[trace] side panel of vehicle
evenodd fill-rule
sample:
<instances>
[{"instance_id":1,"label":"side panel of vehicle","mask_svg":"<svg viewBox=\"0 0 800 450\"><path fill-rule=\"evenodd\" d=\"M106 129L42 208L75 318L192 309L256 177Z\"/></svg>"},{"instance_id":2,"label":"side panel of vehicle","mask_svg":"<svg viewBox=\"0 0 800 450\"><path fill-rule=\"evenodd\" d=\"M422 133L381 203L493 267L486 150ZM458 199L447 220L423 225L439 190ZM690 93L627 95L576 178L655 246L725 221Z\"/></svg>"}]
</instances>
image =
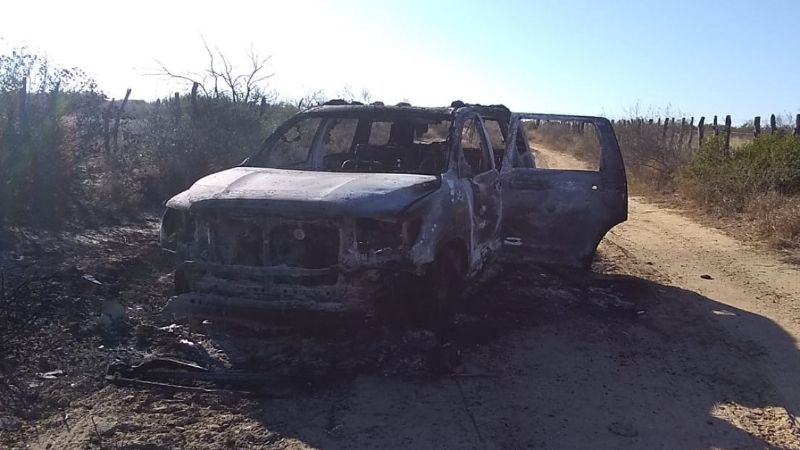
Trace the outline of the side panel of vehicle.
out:
<instances>
[{"instance_id":1,"label":"side panel of vehicle","mask_svg":"<svg viewBox=\"0 0 800 450\"><path fill-rule=\"evenodd\" d=\"M590 266L599 242L611 228L627 219L627 187L624 166L615 134L608 119L595 117L537 114L514 114L511 119L504 166L502 171L503 193L503 221L504 256L512 260L562 264L586 268ZM594 125L600 145L599 170L569 170L536 168L528 147L524 151L519 147L528 144L527 139L519 139L525 132L522 122L533 121L551 121Z\"/></svg>"}]
</instances>

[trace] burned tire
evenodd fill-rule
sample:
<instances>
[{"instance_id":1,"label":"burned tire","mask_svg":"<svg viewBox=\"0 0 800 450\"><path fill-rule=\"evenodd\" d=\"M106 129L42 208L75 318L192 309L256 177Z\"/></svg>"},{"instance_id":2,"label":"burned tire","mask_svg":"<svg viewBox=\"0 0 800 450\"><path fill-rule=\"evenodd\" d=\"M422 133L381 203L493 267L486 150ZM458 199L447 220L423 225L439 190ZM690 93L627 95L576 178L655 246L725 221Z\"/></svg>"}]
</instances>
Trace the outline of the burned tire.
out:
<instances>
[{"instance_id":1,"label":"burned tire","mask_svg":"<svg viewBox=\"0 0 800 450\"><path fill-rule=\"evenodd\" d=\"M189 286L189 281L184 269L179 267L175 269L174 278L174 294L177 295L188 293L190 289Z\"/></svg>"},{"instance_id":2,"label":"burned tire","mask_svg":"<svg viewBox=\"0 0 800 450\"><path fill-rule=\"evenodd\" d=\"M433 326L439 326L450 322L456 305L464 287L464 279L466 272L466 260L455 248L449 247L439 253L425 277L424 285L426 290L419 298L420 304L418 309L418 315L425 322Z\"/></svg>"}]
</instances>

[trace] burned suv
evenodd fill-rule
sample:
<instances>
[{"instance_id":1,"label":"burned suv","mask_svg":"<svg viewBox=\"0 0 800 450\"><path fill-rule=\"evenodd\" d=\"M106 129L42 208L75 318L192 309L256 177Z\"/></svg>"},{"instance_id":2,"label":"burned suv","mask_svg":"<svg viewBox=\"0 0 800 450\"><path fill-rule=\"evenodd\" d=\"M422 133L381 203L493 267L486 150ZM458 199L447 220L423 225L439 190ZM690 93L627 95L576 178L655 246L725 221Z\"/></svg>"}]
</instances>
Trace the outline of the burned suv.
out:
<instances>
[{"instance_id":1,"label":"burned suv","mask_svg":"<svg viewBox=\"0 0 800 450\"><path fill-rule=\"evenodd\" d=\"M387 302L427 302L434 306L453 298L500 254L509 258L582 266L590 264L599 241L611 227L627 218L627 194L625 176L617 142L608 120L594 117L515 114L504 107L469 105L458 102L443 108L349 104L338 103L299 113L283 124L267 139L261 149L237 167L207 176L167 202L161 230L162 247L176 253L175 296L168 306L175 313L217 317L250 317L255 313L374 311ZM526 130L544 123L569 124L571 130L593 125L600 147L598 170L550 170L537 168ZM407 286L423 286L410 296Z\"/></svg>"}]
</instances>

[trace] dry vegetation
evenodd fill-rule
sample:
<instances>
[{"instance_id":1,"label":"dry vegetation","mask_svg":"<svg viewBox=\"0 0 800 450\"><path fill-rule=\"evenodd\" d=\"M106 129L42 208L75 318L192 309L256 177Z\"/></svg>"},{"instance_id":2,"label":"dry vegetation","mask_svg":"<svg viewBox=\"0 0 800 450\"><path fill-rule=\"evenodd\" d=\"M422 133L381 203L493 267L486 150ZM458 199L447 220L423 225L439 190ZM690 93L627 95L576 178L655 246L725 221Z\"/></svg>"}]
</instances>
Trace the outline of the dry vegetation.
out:
<instances>
[{"instance_id":1,"label":"dry vegetation","mask_svg":"<svg viewBox=\"0 0 800 450\"><path fill-rule=\"evenodd\" d=\"M772 135L762 136L736 149L726 150L722 139L717 137L705 142L696 153L692 160L680 174L678 185L680 191L697 203L723 216L738 215L754 223L762 236L777 247L797 247L800 243L800 137L783 132Z\"/></svg>"},{"instance_id":2,"label":"dry vegetation","mask_svg":"<svg viewBox=\"0 0 800 450\"><path fill-rule=\"evenodd\" d=\"M239 74L225 58L221 66L212 64L195 89L195 97L189 93L153 102L115 102L98 90L95 82L78 69L57 67L47 60L24 49L0 56L0 184L0 224L53 228L93 226L139 217L146 211L156 211L164 200L186 188L200 176L237 164L256 149L272 129L301 108L322 100L319 92L300 102L274 101L274 95L265 94L265 86L256 84L269 77L260 75L265 60L251 54L253 67Z\"/></svg>"}]
</instances>

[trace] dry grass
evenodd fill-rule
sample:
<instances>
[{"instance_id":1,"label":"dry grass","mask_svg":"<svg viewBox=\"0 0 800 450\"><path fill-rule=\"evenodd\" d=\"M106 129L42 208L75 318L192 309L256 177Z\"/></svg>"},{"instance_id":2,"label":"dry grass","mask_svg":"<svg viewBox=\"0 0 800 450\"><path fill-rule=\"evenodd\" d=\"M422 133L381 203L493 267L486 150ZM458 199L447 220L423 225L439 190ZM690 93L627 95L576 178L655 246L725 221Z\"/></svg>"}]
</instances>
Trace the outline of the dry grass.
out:
<instances>
[{"instance_id":1,"label":"dry grass","mask_svg":"<svg viewBox=\"0 0 800 450\"><path fill-rule=\"evenodd\" d=\"M675 189L675 177L692 158L696 142L690 142L691 129L687 126L682 129L680 125L673 124L666 128L659 123L650 123L644 119L634 119L615 123L614 128L625 163L629 181L638 186L641 191L653 191L663 192Z\"/></svg>"},{"instance_id":2,"label":"dry grass","mask_svg":"<svg viewBox=\"0 0 800 450\"><path fill-rule=\"evenodd\" d=\"M783 195L773 191L754 195L748 199L744 211L745 215L755 222L762 237L772 245L779 248L793 248L800 247L800 197Z\"/></svg>"}]
</instances>

